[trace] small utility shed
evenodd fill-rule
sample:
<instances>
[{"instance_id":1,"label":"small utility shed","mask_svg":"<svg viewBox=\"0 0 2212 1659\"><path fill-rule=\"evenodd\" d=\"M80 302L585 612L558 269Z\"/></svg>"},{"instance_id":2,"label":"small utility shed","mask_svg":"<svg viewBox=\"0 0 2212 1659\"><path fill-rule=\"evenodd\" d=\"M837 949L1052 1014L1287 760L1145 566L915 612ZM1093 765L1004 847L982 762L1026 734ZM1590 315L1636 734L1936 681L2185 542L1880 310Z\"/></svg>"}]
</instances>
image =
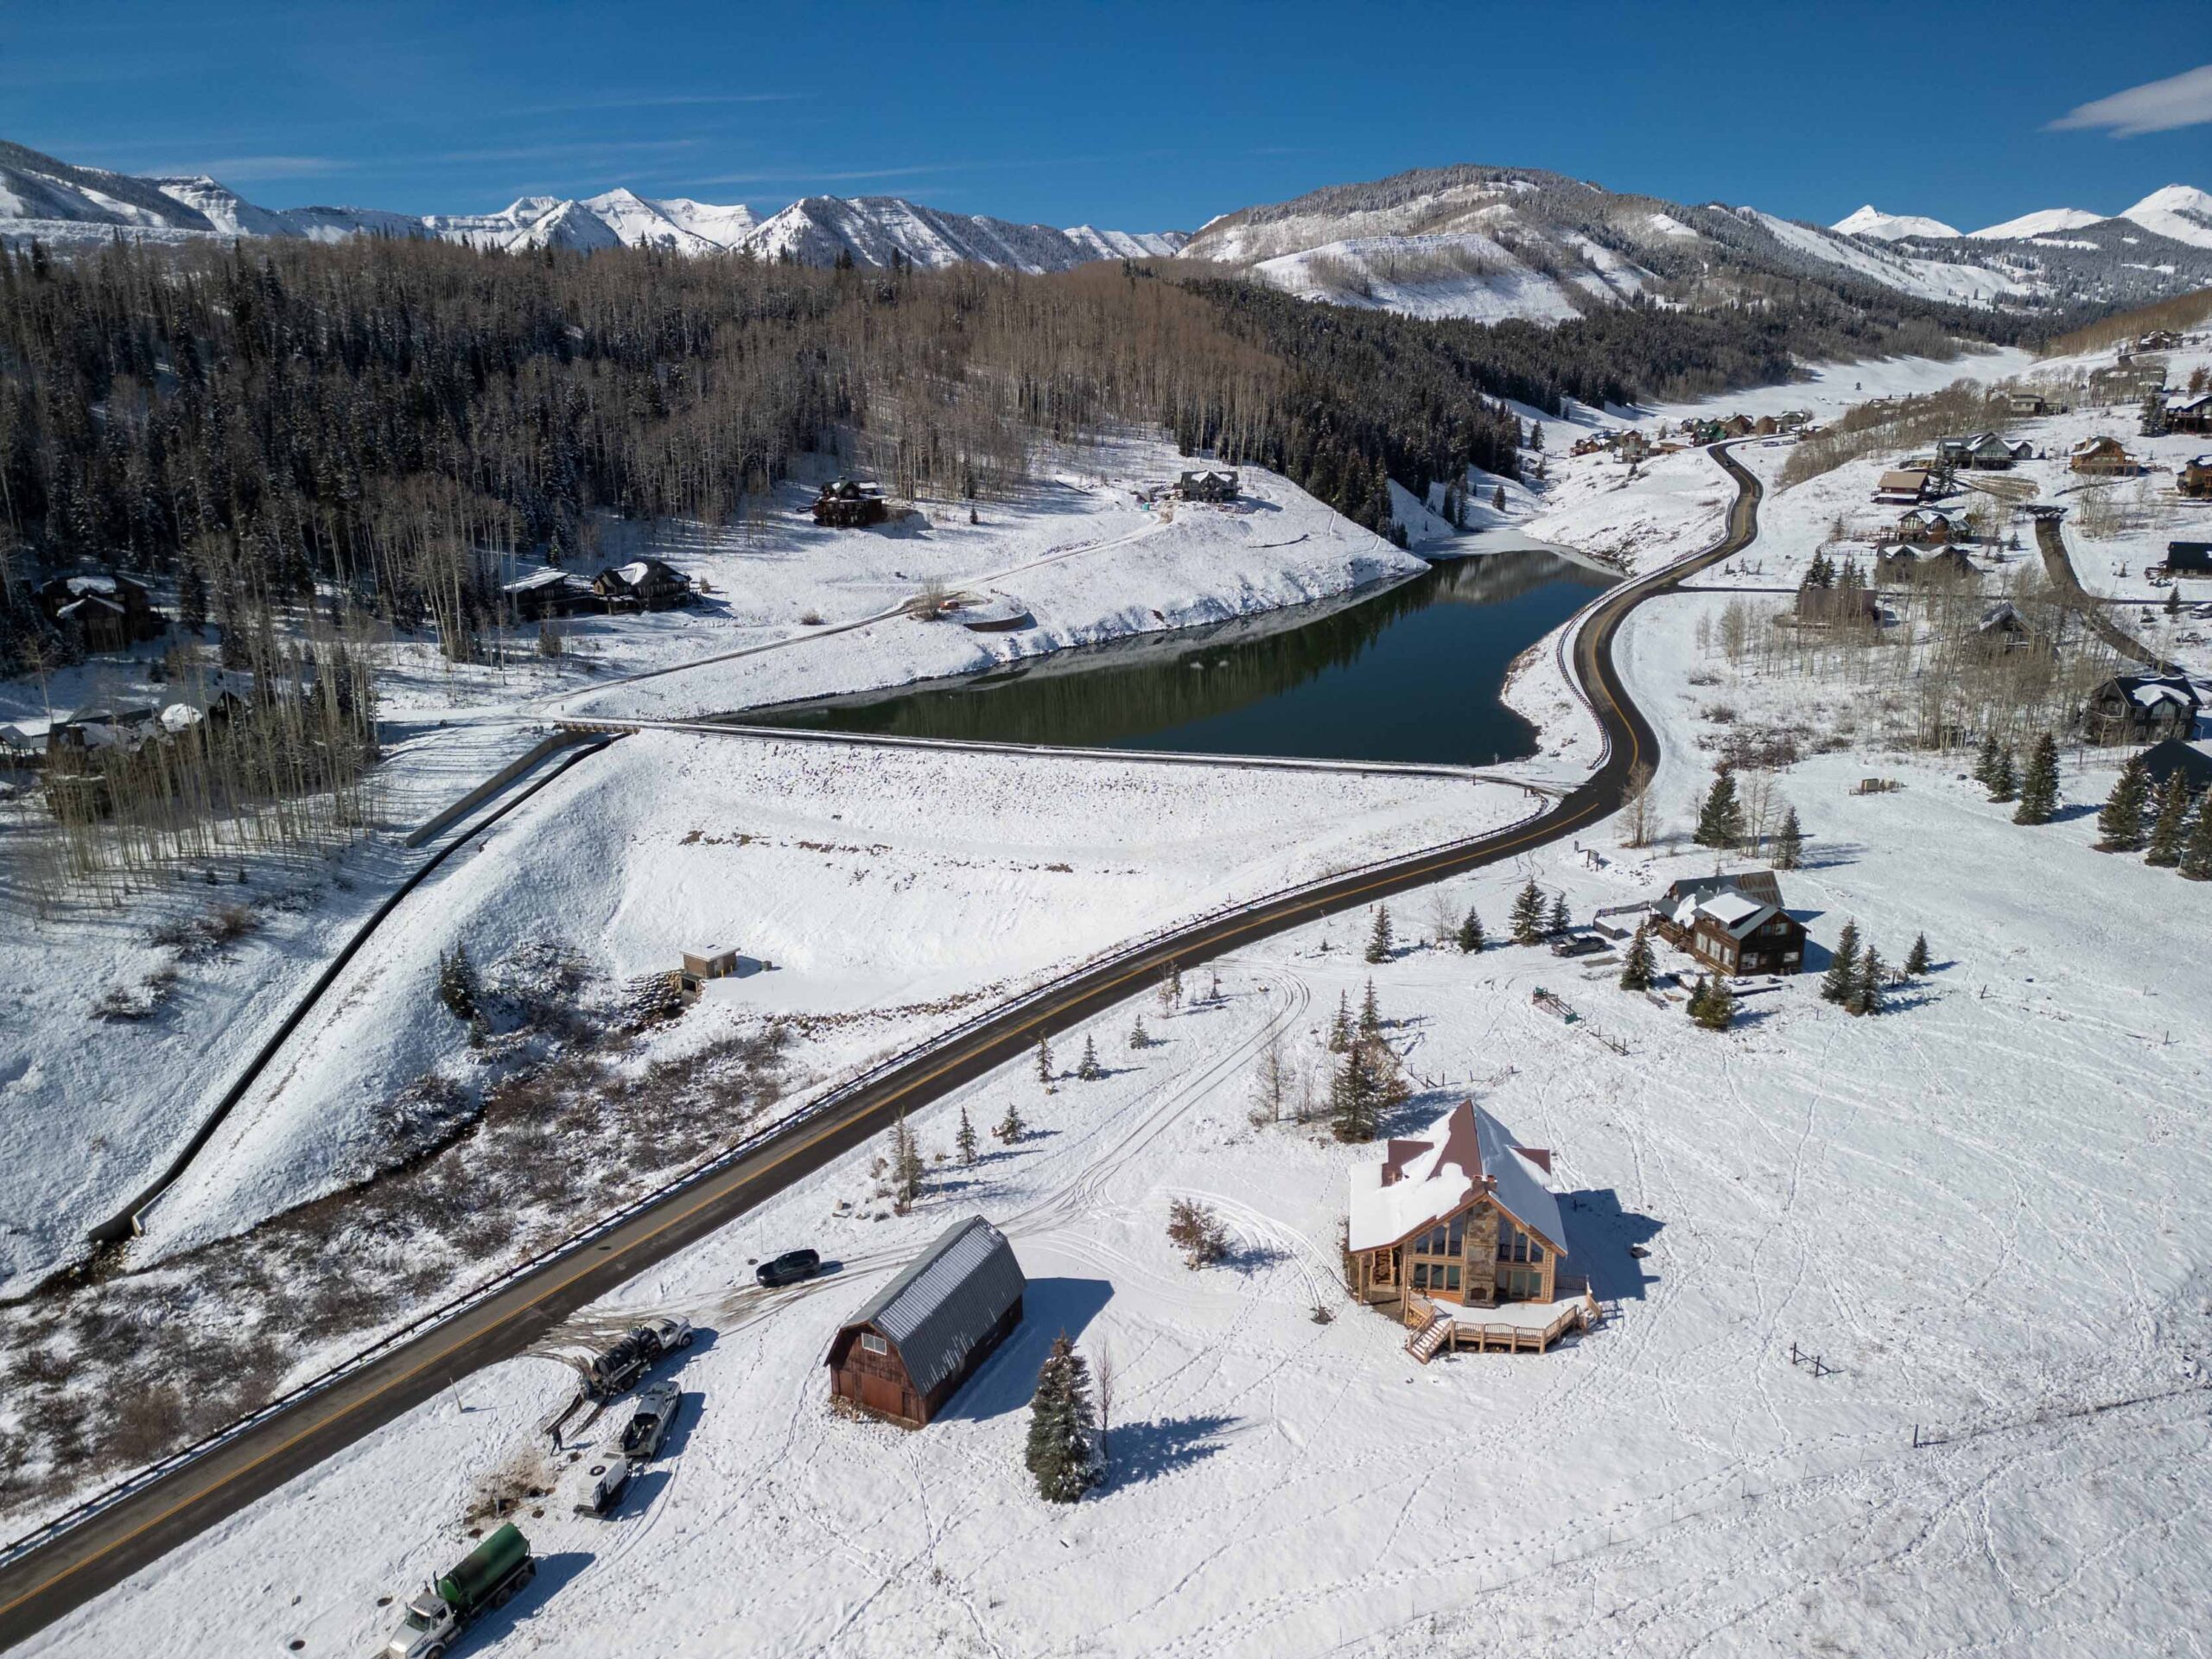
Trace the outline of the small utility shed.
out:
<instances>
[{"instance_id":1,"label":"small utility shed","mask_svg":"<svg viewBox=\"0 0 2212 1659\"><path fill-rule=\"evenodd\" d=\"M828 1353L833 1397L845 1406L910 1427L925 1427L1021 1321L1026 1280L1007 1239L979 1215L953 1226L839 1328Z\"/></svg>"}]
</instances>

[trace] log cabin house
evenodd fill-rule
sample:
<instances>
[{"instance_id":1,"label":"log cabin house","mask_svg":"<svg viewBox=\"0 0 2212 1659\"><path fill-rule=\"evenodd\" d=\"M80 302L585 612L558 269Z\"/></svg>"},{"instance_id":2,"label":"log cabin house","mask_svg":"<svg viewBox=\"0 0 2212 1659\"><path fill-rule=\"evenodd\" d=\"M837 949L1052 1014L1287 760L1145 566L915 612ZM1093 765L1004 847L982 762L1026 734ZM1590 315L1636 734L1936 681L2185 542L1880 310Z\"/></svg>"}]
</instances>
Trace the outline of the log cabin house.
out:
<instances>
[{"instance_id":1,"label":"log cabin house","mask_svg":"<svg viewBox=\"0 0 2212 1659\"><path fill-rule=\"evenodd\" d=\"M512 614L518 622L536 622L550 617L564 617L603 608L603 603L589 582L566 570L548 567L503 585L501 593Z\"/></svg>"},{"instance_id":2,"label":"log cabin house","mask_svg":"<svg viewBox=\"0 0 2212 1659\"><path fill-rule=\"evenodd\" d=\"M2212 453L2190 459L2181 467L2177 475L2177 486L2181 495L2190 499L2212 499Z\"/></svg>"},{"instance_id":3,"label":"log cabin house","mask_svg":"<svg viewBox=\"0 0 2212 1659\"><path fill-rule=\"evenodd\" d=\"M1680 880L1670 885L1653 905L1655 930L1662 939L1689 954L1704 967L1727 975L1794 974L1802 970L1807 930L1783 909L1777 878L1770 869Z\"/></svg>"},{"instance_id":4,"label":"log cabin house","mask_svg":"<svg viewBox=\"0 0 2212 1659\"><path fill-rule=\"evenodd\" d=\"M1911 510L1901 515L1897 526L1898 539L1908 543L1928 544L1948 544L1963 538L1963 528L1950 513L1939 509L1923 507Z\"/></svg>"},{"instance_id":5,"label":"log cabin house","mask_svg":"<svg viewBox=\"0 0 2212 1659\"><path fill-rule=\"evenodd\" d=\"M1236 500L1239 491L1239 479L1236 471L1224 469L1200 469L1181 473L1177 487L1179 498L1186 501L1220 503Z\"/></svg>"},{"instance_id":6,"label":"log cabin house","mask_svg":"<svg viewBox=\"0 0 2212 1659\"><path fill-rule=\"evenodd\" d=\"M823 485L810 510L817 525L838 528L861 528L883 523L888 518L888 505L879 486L841 476Z\"/></svg>"},{"instance_id":7,"label":"log cabin house","mask_svg":"<svg viewBox=\"0 0 2212 1659\"><path fill-rule=\"evenodd\" d=\"M927 1426L1021 1321L1026 1280L1005 1236L980 1215L953 1225L839 1328L827 1354L833 1402L842 1410L874 1416L912 1429Z\"/></svg>"},{"instance_id":8,"label":"log cabin house","mask_svg":"<svg viewBox=\"0 0 2212 1659\"><path fill-rule=\"evenodd\" d=\"M1391 1137L1379 1160L1351 1170L1345 1267L1351 1292L1366 1305L1397 1309L1409 1332L1407 1351L1423 1363L1447 1348L1542 1352L1565 1332L1594 1324L1598 1312L1586 1281L1560 1268L1569 1249L1561 1211L1551 1185L1549 1151L1521 1147L1497 1119L1464 1101L1420 1139Z\"/></svg>"},{"instance_id":9,"label":"log cabin house","mask_svg":"<svg viewBox=\"0 0 2212 1659\"><path fill-rule=\"evenodd\" d=\"M2140 465L2116 438L2100 435L2076 444L2069 453L2069 467L2075 474L2101 476L2133 476L2143 470Z\"/></svg>"},{"instance_id":10,"label":"log cabin house","mask_svg":"<svg viewBox=\"0 0 2212 1659\"><path fill-rule=\"evenodd\" d=\"M80 572L54 577L36 589L37 604L49 622L76 627L88 652L103 653L124 650L132 644L160 636L167 623L153 605L146 586L117 573Z\"/></svg>"},{"instance_id":11,"label":"log cabin house","mask_svg":"<svg viewBox=\"0 0 2212 1659\"><path fill-rule=\"evenodd\" d=\"M690 579L658 559L647 557L601 571L591 587L609 611L661 610L686 605L693 596Z\"/></svg>"},{"instance_id":12,"label":"log cabin house","mask_svg":"<svg viewBox=\"0 0 2212 1659\"><path fill-rule=\"evenodd\" d=\"M2176 396L2166 399L2164 410L2164 423L2170 431L2199 433L2212 431L2212 391Z\"/></svg>"},{"instance_id":13,"label":"log cabin house","mask_svg":"<svg viewBox=\"0 0 2212 1659\"><path fill-rule=\"evenodd\" d=\"M2083 709L2083 729L2091 741L2104 744L2151 742L2167 737L2190 738L2202 703L2187 677L2139 674L2115 676L2091 691Z\"/></svg>"}]
</instances>

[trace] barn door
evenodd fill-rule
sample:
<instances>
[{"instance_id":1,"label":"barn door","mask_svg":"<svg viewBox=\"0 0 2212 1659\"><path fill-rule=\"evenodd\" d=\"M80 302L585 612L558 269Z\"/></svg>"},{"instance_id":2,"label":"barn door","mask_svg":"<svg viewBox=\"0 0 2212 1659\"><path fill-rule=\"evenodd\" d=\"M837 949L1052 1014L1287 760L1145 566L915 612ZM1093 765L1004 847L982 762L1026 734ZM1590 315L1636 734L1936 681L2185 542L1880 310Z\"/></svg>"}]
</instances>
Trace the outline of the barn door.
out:
<instances>
[{"instance_id":1,"label":"barn door","mask_svg":"<svg viewBox=\"0 0 2212 1659\"><path fill-rule=\"evenodd\" d=\"M868 1408L896 1417L910 1415L904 1408L906 1398L905 1392L896 1380L863 1372L861 1378L861 1402Z\"/></svg>"}]
</instances>

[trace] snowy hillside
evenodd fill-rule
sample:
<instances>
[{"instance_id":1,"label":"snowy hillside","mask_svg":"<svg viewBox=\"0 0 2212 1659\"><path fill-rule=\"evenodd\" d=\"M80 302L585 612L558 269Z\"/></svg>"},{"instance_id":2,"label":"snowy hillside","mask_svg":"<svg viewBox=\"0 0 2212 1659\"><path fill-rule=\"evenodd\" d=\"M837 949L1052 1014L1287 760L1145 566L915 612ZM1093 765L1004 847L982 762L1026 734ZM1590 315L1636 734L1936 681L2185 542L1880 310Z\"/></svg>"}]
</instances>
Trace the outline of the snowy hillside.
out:
<instances>
[{"instance_id":1,"label":"snowy hillside","mask_svg":"<svg viewBox=\"0 0 2212 1659\"><path fill-rule=\"evenodd\" d=\"M2156 191L2125 211L2121 217L2167 238L2200 247L2212 247L2212 194L2191 187L2174 185Z\"/></svg>"},{"instance_id":2,"label":"snowy hillside","mask_svg":"<svg viewBox=\"0 0 2212 1659\"><path fill-rule=\"evenodd\" d=\"M1613 191L1541 170L1460 166L1408 173L1370 183L1329 187L1286 202L1226 214L1205 225L1180 256L1250 270L1293 294L1422 315L1554 321L1672 283L1724 292L1777 276L1848 281L1941 302L1997 307L2048 300L2099 302L2157 298L2212 282L2212 264L2196 251L2200 206L2212 200L2179 186L2129 210L2149 217L2104 222L2113 233L2055 245L1971 243L1942 220L1863 208L1831 230L1745 207L1688 206Z\"/></svg>"},{"instance_id":3,"label":"snowy hillside","mask_svg":"<svg viewBox=\"0 0 2212 1659\"><path fill-rule=\"evenodd\" d=\"M1954 227L1930 217L1884 213L1868 203L1829 228L1838 232L1888 241L1910 236L1929 238L1955 238L1961 234Z\"/></svg>"},{"instance_id":4,"label":"snowy hillside","mask_svg":"<svg viewBox=\"0 0 2212 1659\"><path fill-rule=\"evenodd\" d=\"M1974 240L2012 240L2062 232L2103 222L2107 216L2075 208L2057 208L2033 212L1967 234Z\"/></svg>"}]
</instances>

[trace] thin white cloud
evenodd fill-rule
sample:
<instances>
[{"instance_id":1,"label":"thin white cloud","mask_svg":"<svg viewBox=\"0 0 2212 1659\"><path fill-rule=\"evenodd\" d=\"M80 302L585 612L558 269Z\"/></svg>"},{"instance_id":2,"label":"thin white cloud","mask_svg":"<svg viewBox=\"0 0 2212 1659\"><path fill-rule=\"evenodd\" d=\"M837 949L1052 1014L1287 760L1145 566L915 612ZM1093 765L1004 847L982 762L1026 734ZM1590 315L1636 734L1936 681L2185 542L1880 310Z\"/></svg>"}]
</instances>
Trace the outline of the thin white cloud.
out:
<instances>
[{"instance_id":1,"label":"thin white cloud","mask_svg":"<svg viewBox=\"0 0 2212 1659\"><path fill-rule=\"evenodd\" d=\"M2212 122L2212 63L2169 78L2133 87L2082 105L2050 124L2050 130L2108 130L2118 138L2177 130Z\"/></svg>"}]
</instances>

